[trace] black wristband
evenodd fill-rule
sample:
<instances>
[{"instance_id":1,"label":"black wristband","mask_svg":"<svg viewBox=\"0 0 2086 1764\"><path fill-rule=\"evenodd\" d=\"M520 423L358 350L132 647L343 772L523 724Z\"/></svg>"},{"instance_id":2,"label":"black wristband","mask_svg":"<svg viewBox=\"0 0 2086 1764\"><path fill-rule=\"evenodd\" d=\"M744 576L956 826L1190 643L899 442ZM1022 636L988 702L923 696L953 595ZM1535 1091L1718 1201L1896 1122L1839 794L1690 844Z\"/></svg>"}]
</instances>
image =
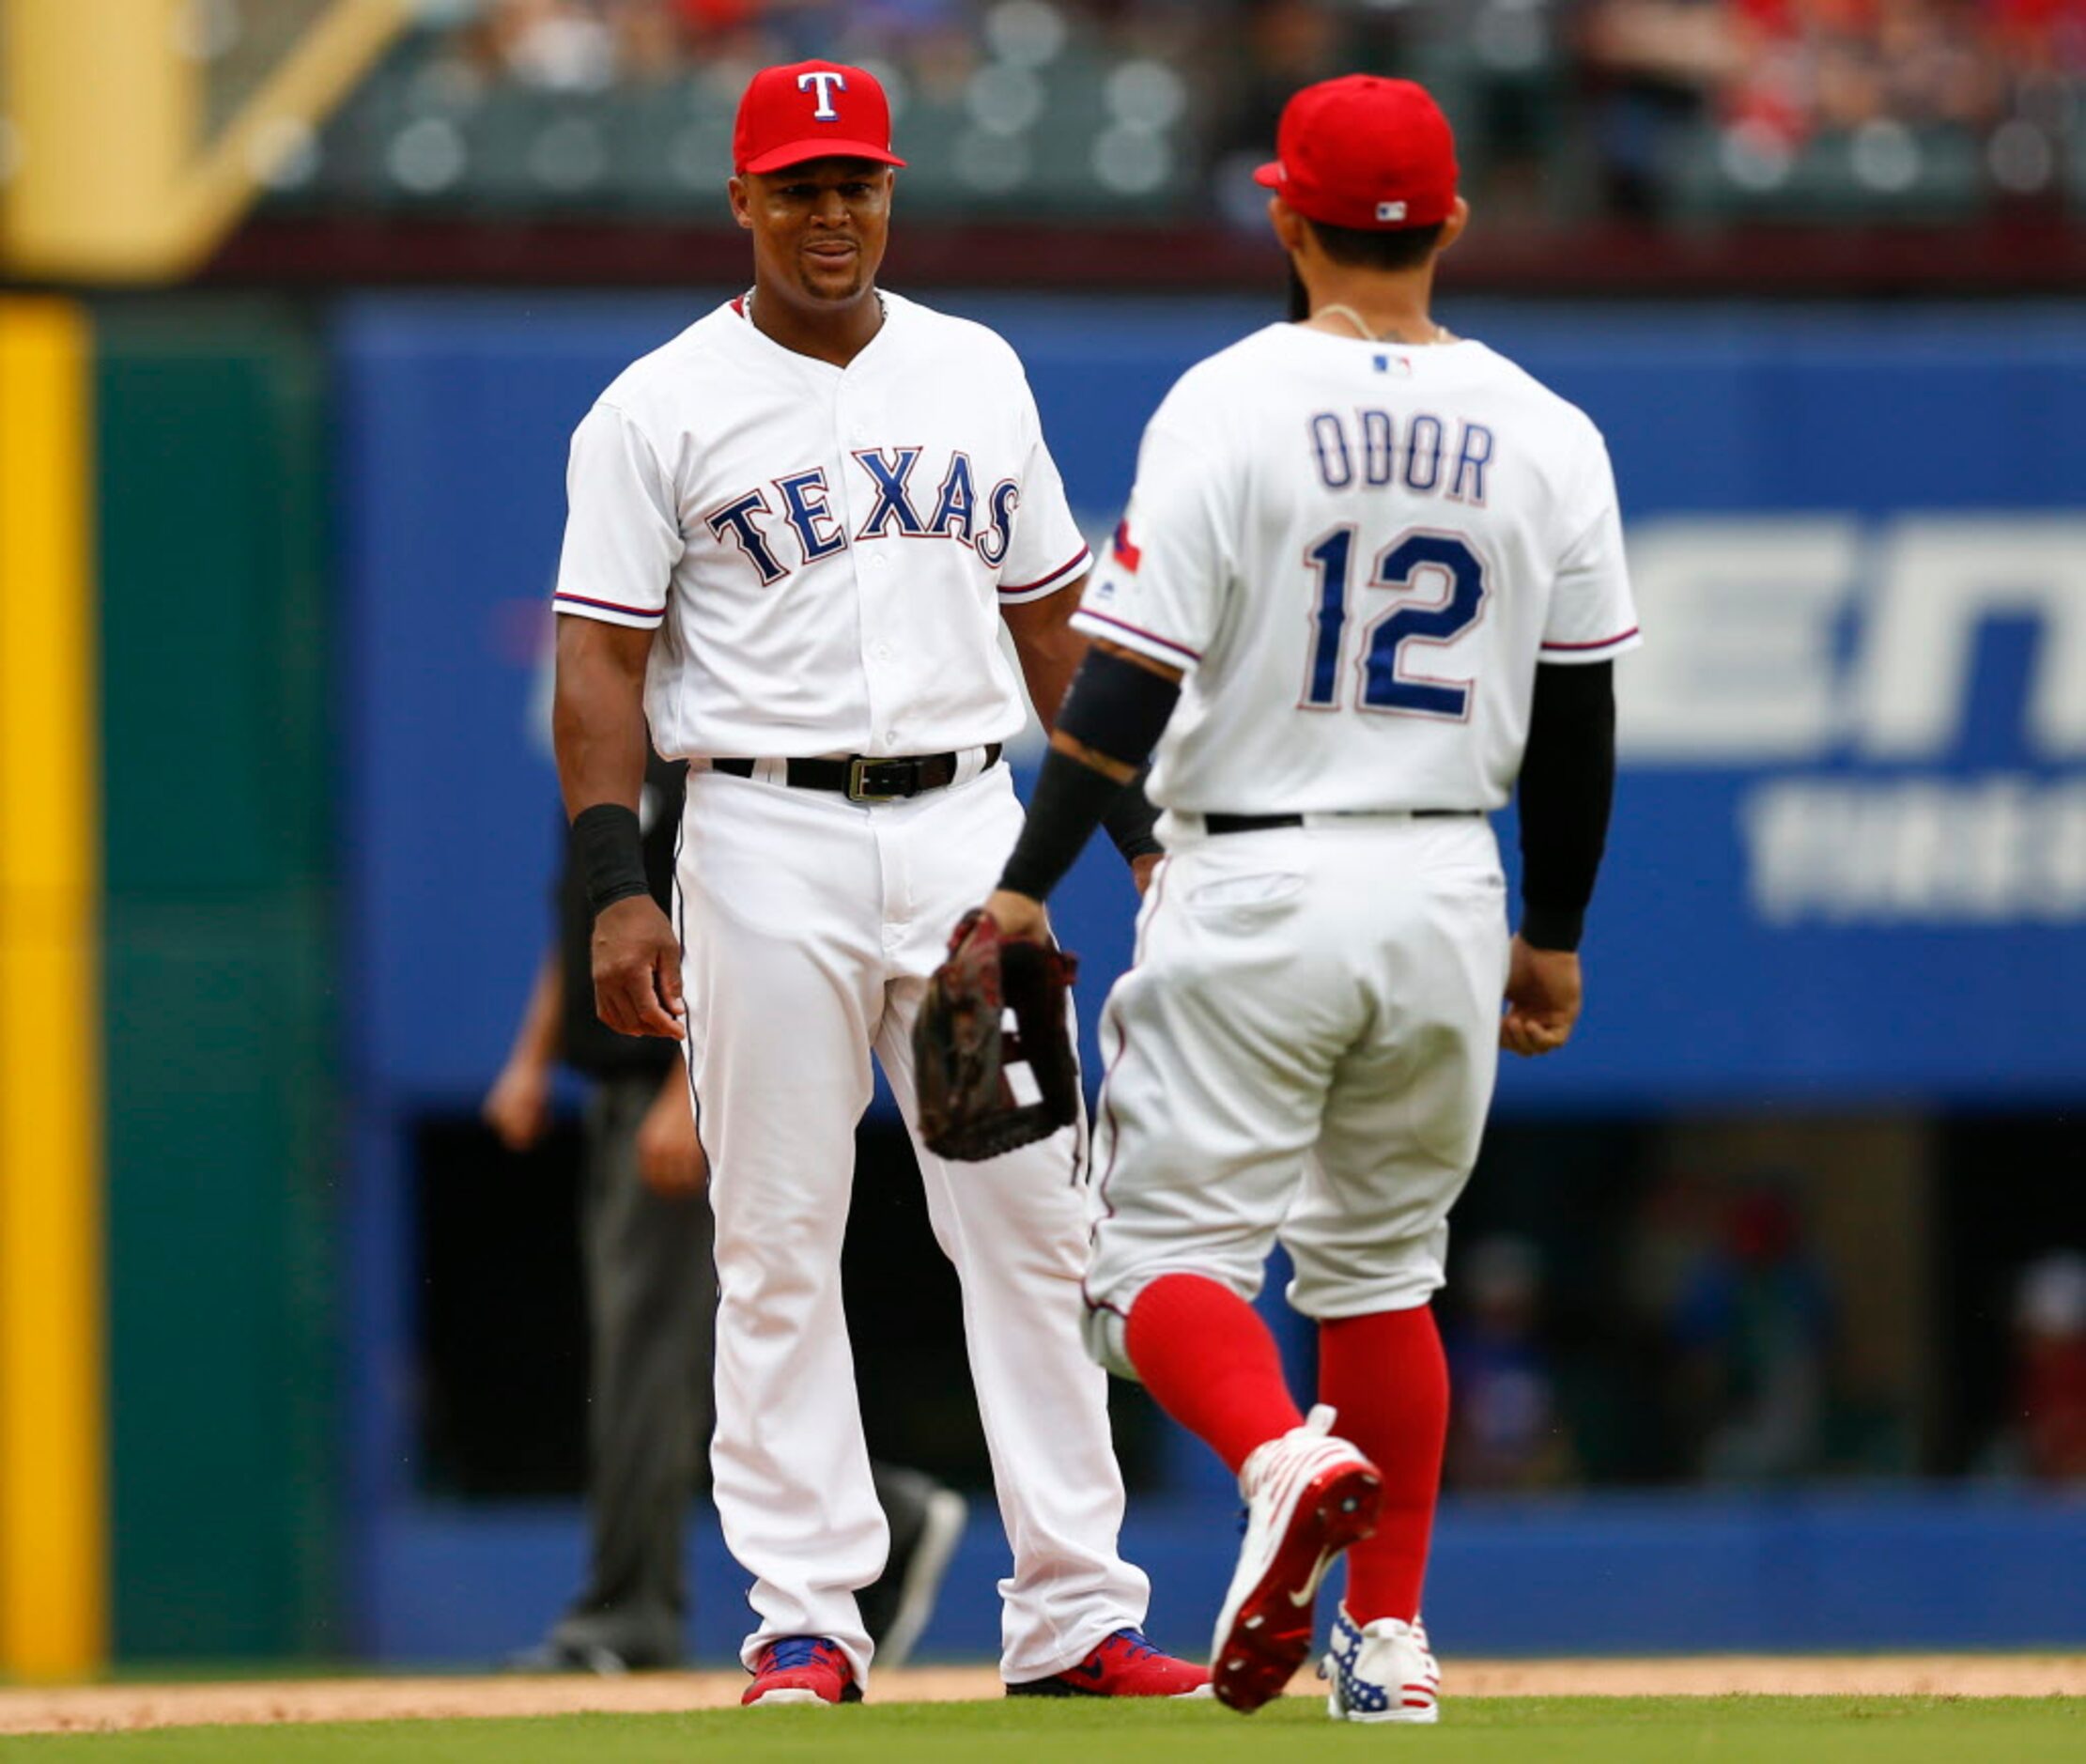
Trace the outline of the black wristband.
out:
<instances>
[{"instance_id":1,"label":"black wristband","mask_svg":"<svg viewBox=\"0 0 2086 1764\"><path fill-rule=\"evenodd\" d=\"M1146 766L1120 792L1103 815L1103 825L1121 856L1130 863L1144 856L1163 855L1165 848L1154 832L1159 812L1146 795L1145 782L1150 769Z\"/></svg>"},{"instance_id":2,"label":"black wristband","mask_svg":"<svg viewBox=\"0 0 2086 1764\"><path fill-rule=\"evenodd\" d=\"M644 868L641 823L635 811L619 804L604 803L590 806L574 818L570 830L571 858L584 880L590 911L595 915L621 899L651 893Z\"/></svg>"},{"instance_id":3,"label":"black wristband","mask_svg":"<svg viewBox=\"0 0 2086 1764\"><path fill-rule=\"evenodd\" d=\"M1089 766L1053 748L1046 753L1021 835L999 881L998 887L1043 902L1069 870L1124 786Z\"/></svg>"}]
</instances>

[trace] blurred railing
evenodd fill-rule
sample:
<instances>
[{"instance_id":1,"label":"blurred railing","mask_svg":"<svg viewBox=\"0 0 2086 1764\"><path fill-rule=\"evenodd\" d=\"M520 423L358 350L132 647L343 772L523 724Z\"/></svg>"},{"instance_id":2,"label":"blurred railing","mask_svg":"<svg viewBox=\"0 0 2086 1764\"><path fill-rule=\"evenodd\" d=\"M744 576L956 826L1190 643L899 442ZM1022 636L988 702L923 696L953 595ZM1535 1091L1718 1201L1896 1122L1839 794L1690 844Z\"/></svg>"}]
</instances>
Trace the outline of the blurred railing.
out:
<instances>
[{"instance_id":1,"label":"blurred railing","mask_svg":"<svg viewBox=\"0 0 2086 1764\"><path fill-rule=\"evenodd\" d=\"M417 33L282 180L280 200L300 209L356 208L519 215L617 215L721 222L737 96L755 67L807 48L776 32L701 37L666 28L692 8L657 0L647 7L613 8L558 4L479 7L470 25ZM1056 6L1014 0L956 25L896 33L839 32L829 53L858 55L879 73L892 100L909 211L950 216L1017 210L1060 217L1180 212L1193 205L1200 168L1187 75L1172 62L1076 28ZM633 11L650 15L642 59L627 39Z\"/></svg>"},{"instance_id":2,"label":"blurred railing","mask_svg":"<svg viewBox=\"0 0 2086 1764\"><path fill-rule=\"evenodd\" d=\"M1259 199L1240 170L1267 154L1282 98L1307 81L1355 67L1423 79L1457 120L1469 189L1496 217L1556 221L1625 214L1689 225L1726 220L1958 222L1988 212L2086 209L2086 8L2077 0L1001 0L977 7L938 0L429 0L423 26L317 142L284 168L279 199L301 208L719 217L733 110L747 75L762 63L819 54L872 65L891 89L910 211L961 218L1207 217L1258 222ZM229 71L273 8L254 0L204 0Z\"/></svg>"},{"instance_id":3,"label":"blurred railing","mask_svg":"<svg viewBox=\"0 0 2086 1764\"><path fill-rule=\"evenodd\" d=\"M818 54L872 67L889 88L905 171L894 272L914 284L961 282L1038 287L1279 286L1249 167L1269 154L1282 101L1305 83L1363 68L1424 80L1453 116L1477 225L1454 256L1456 286L1553 293L2069 292L2086 284L2086 0L415 0L417 23L322 130L268 138L263 202L208 273L230 282L683 282L728 279L743 271L743 244L724 211L733 111L756 67ZM211 116L222 119L314 13L319 0L194 0L177 50L204 63ZM21 153L0 111L0 199Z\"/></svg>"}]
</instances>

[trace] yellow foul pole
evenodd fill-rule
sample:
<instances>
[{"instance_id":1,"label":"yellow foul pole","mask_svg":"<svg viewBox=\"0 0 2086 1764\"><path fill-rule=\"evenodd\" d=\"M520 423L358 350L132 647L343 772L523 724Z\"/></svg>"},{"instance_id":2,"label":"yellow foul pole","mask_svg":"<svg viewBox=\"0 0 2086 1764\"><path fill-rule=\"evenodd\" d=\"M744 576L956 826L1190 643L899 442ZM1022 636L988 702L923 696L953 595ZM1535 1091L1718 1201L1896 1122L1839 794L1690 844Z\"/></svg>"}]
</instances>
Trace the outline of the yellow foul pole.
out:
<instances>
[{"instance_id":1,"label":"yellow foul pole","mask_svg":"<svg viewBox=\"0 0 2086 1764\"><path fill-rule=\"evenodd\" d=\"M100 880L96 606L90 543L91 333L86 314L70 301L0 301L0 1674L37 1678L81 1675L102 1662L108 1628L100 1048L97 909Z\"/></svg>"},{"instance_id":2,"label":"yellow foul pole","mask_svg":"<svg viewBox=\"0 0 2086 1764\"><path fill-rule=\"evenodd\" d=\"M203 139L205 70L186 46L193 0L0 0L0 77L7 84L0 112L10 116L18 139L16 174L0 191L0 269L40 280L110 282L172 280L198 268L237 221L273 162L347 95L409 20L414 0L329 0L291 51L213 142Z\"/></svg>"},{"instance_id":3,"label":"yellow foul pole","mask_svg":"<svg viewBox=\"0 0 2086 1764\"><path fill-rule=\"evenodd\" d=\"M6 107L17 134L17 165L0 211L7 265L17 271L53 280L118 278L165 256L182 170L200 127L202 91L198 66L180 48L186 0L4 0Z\"/></svg>"}]
</instances>

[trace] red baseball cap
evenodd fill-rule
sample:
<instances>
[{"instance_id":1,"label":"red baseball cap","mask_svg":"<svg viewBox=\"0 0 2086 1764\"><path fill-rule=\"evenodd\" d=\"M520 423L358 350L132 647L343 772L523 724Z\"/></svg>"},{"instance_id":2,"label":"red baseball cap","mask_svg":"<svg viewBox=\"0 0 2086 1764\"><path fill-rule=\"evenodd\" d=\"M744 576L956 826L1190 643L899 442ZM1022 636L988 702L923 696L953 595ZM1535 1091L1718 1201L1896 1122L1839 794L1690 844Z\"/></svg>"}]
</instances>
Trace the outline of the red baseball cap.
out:
<instances>
[{"instance_id":1,"label":"red baseball cap","mask_svg":"<svg viewBox=\"0 0 2086 1764\"><path fill-rule=\"evenodd\" d=\"M820 60L763 69L749 83L737 112L734 143L734 165L737 173L766 173L814 159L839 157L868 160L902 168L906 162L890 151L890 115L887 97L877 80L865 70Z\"/></svg>"},{"instance_id":2,"label":"red baseball cap","mask_svg":"<svg viewBox=\"0 0 2086 1764\"><path fill-rule=\"evenodd\" d=\"M1451 130L1442 111L1423 86L1408 81L1357 73L1316 84L1298 91L1286 104L1278 126L1277 159L1257 169L1255 181L1276 191L1290 207L1310 219L1343 227L1387 231L1445 221L1455 203L1459 175Z\"/></svg>"}]
</instances>

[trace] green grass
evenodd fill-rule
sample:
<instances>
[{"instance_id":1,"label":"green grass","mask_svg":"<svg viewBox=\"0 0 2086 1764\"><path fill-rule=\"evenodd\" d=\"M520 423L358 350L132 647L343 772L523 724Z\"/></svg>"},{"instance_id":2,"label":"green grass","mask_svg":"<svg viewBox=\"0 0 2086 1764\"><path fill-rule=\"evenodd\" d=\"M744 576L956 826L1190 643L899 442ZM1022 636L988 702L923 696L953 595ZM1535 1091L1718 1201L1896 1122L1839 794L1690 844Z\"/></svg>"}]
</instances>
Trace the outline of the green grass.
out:
<instances>
[{"instance_id":1,"label":"green grass","mask_svg":"<svg viewBox=\"0 0 2086 1764\"><path fill-rule=\"evenodd\" d=\"M1658 1764L1764 1760L1799 1764L1880 1759L1955 1764L1987 1758L2018 1764L2086 1758L2086 1699L1800 1698L1471 1699L1451 1705L1437 1729L1374 1728L1329 1723L1318 1701L1295 1697L1247 1721L1213 1706L985 1703L717 1711L689 1714L174 1729L116 1735L0 1738L0 1758L33 1764L362 1764L365 1760L412 1760L414 1764L762 1764L768 1760L896 1760L915 1764L1282 1764L1290 1757L1380 1757L1388 1746L1433 1760L1497 1760L1501 1764Z\"/></svg>"}]
</instances>

